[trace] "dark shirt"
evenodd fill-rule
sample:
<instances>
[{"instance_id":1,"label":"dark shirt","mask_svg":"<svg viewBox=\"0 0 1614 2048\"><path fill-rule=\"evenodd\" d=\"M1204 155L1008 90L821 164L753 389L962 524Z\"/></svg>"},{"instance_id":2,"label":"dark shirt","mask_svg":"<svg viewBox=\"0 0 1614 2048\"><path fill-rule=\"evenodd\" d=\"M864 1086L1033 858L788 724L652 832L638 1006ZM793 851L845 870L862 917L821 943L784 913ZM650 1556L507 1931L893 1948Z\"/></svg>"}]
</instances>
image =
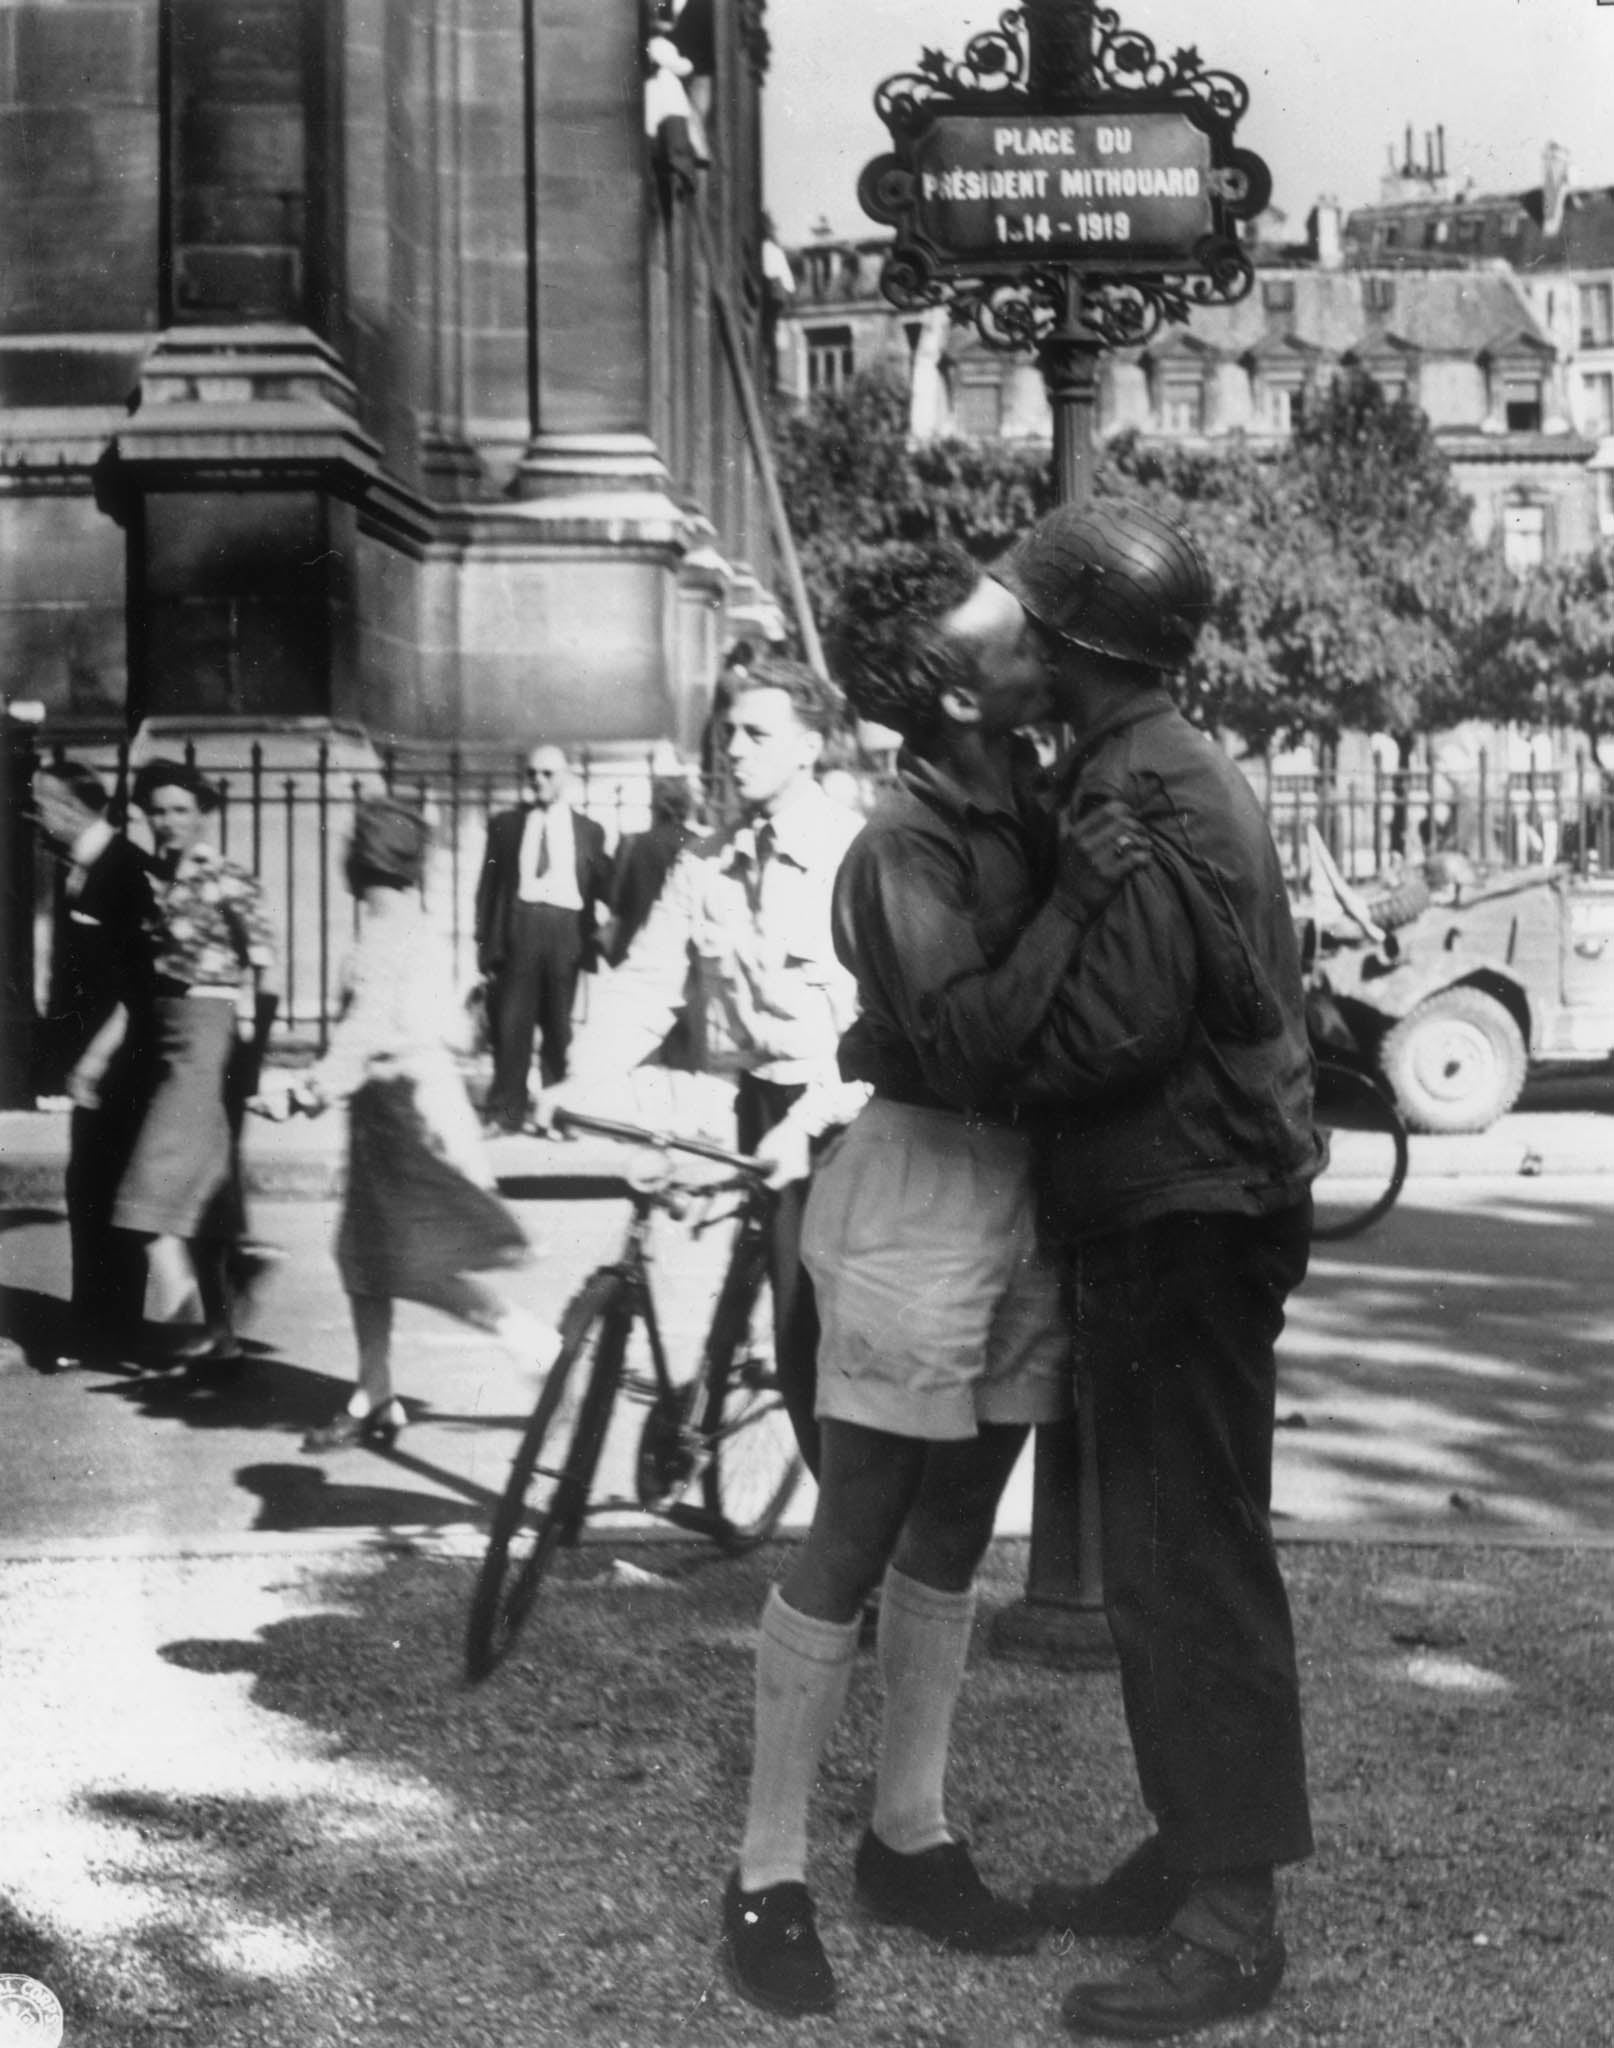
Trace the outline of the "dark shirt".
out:
<instances>
[{"instance_id":1,"label":"dark shirt","mask_svg":"<svg viewBox=\"0 0 1614 2048\"><path fill-rule=\"evenodd\" d=\"M73 863L64 884L53 978L53 1006L57 1055L65 1068L74 1064L120 1003L142 1013L149 1006L153 970L148 926L155 910L148 858L119 833L113 832L85 864Z\"/></svg>"},{"instance_id":2,"label":"dark shirt","mask_svg":"<svg viewBox=\"0 0 1614 2048\"><path fill-rule=\"evenodd\" d=\"M682 823L662 819L646 831L626 837L618 851L611 886L610 905L615 922L608 955L609 966L620 964L659 896L674 862L699 835Z\"/></svg>"},{"instance_id":3,"label":"dark shirt","mask_svg":"<svg viewBox=\"0 0 1614 2048\"><path fill-rule=\"evenodd\" d=\"M1053 866L1050 822L1029 798L1002 804L972 796L935 765L904 754L895 788L886 794L844 858L833 895L832 924L836 953L858 982L860 1015L841 1040L842 1076L865 1081L889 1099L1013 1118L1006 1094L1079 950L1084 924L1050 887Z\"/></svg>"}]
</instances>

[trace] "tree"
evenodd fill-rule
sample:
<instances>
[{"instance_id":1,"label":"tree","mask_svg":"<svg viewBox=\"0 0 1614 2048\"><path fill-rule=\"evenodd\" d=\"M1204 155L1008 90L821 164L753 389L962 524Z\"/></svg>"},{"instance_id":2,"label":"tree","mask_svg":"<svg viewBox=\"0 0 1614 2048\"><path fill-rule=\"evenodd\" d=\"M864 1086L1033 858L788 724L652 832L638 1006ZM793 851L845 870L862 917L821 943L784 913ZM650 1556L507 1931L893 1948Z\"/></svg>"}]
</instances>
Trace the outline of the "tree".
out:
<instances>
[{"instance_id":1,"label":"tree","mask_svg":"<svg viewBox=\"0 0 1614 2048\"><path fill-rule=\"evenodd\" d=\"M896 366L878 365L832 391L818 394L805 411L783 411L776 417L774 435L780 482L814 612L827 613L846 571L883 542L954 539L984 561L997 553L1053 503L1047 450L1000 442L975 443L953 439L909 445L907 382Z\"/></svg>"},{"instance_id":2,"label":"tree","mask_svg":"<svg viewBox=\"0 0 1614 2048\"><path fill-rule=\"evenodd\" d=\"M1601 740L1614 734L1614 550L1606 548L1583 556L1546 564L1520 576L1496 574L1490 600L1474 636L1475 665L1494 716L1572 728L1584 734L1595 750Z\"/></svg>"},{"instance_id":3,"label":"tree","mask_svg":"<svg viewBox=\"0 0 1614 2048\"><path fill-rule=\"evenodd\" d=\"M1331 746L1348 729L1393 733L1408 758L1415 735L1483 710L1497 716L1507 688L1506 634L1491 625L1488 661L1475 656L1496 599L1495 565L1470 540L1470 509L1423 414L1359 372L1343 373L1304 407L1293 439L1276 455L1258 454L1240 439L1210 454L1121 435L1108 444L1094 491L1147 496L1196 536L1216 582L1217 605L1181 682L1185 707L1204 724L1233 734L1258 753L1307 737ZM777 421L780 477L814 607L828 608L847 568L882 541L954 538L986 561L1054 502L1047 447L952 440L909 446L906 389L900 367L880 366Z\"/></svg>"},{"instance_id":4,"label":"tree","mask_svg":"<svg viewBox=\"0 0 1614 2048\"><path fill-rule=\"evenodd\" d=\"M1113 443L1099 489L1144 490L1194 533L1216 581L1217 606L1184 677L1185 702L1203 722L1231 731L1257 752L1308 736L1332 745L1346 729L1390 731L1408 751L1417 732L1466 714L1467 642L1476 612L1476 551L1469 537L1470 510L1423 415L1403 400L1389 401L1371 378L1345 374L1303 409L1293 440L1275 456L1259 457L1241 442L1214 454L1147 446L1132 436Z\"/></svg>"}]
</instances>

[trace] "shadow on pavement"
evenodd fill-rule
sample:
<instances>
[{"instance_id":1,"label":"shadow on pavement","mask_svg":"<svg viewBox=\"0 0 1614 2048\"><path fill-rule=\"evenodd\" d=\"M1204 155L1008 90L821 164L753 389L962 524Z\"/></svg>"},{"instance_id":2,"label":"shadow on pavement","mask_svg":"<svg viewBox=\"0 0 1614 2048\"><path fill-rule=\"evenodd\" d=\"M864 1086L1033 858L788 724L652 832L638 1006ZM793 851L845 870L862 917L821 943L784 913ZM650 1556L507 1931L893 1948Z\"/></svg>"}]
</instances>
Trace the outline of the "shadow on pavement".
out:
<instances>
[{"instance_id":1,"label":"shadow on pavement","mask_svg":"<svg viewBox=\"0 0 1614 2048\"><path fill-rule=\"evenodd\" d=\"M1355 1514L1449 1529L1463 1516L1497 1530L1614 1534L1614 1411L1607 1370L1614 1335L1614 1291L1592 1292L1588 1279L1608 1272L1608 1209L1539 1199L1528 1207L1436 1210L1403 1204L1388 1227L1347 1244L1319 1247L1280 1351L1279 1422L1305 1434L1282 1440L1284 1459L1303 1461L1331 1501Z\"/></svg>"},{"instance_id":2,"label":"shadow on pavement","mask_svg":"<svg viewBox=\"0 0 1614 2048\"><path fill-rule=\"evenodd\" d=\"M483 1520L497 1496L425 1461L410 1459L407 1468L461 1495L457 1498L400 1487L332 1479L315 1460L300 1464L266 1462L239 1467L234 1475L237 1486L260 1502L253 1529L278 1532L346 1528L373 1528L380 1534L390 1527L438 1528Z\"/></svg>"},{"instance_id":3,"label":"shadow on pavement","mask_svg":"<svg viewBox=\"0 0 1614 2048\"><path fill-rule=\"evenodd\" d=\"M0 1336L7 1337L21 1348L30 1366L36 1371L49 1370L51 1361L74 1348L76 1335L68 1303L59 1296L21 1287L0 1284Z\"/></svg>"}]
</instances>

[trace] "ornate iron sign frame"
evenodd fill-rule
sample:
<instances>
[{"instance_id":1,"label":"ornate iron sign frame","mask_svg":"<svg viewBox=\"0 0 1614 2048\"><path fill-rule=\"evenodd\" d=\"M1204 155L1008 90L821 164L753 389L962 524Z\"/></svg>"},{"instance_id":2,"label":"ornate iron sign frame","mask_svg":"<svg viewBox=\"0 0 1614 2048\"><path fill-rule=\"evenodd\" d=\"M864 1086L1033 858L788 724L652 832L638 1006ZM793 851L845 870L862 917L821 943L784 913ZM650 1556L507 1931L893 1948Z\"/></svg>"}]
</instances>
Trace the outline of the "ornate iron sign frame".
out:
<instances>
[{"instance_id":1,"label":"ornate iron sign frame","mask_svg":"<svg viewBox=\"0 0 1614 2048\"><path fill-rule=\"evenodd\" d=\"M1014 7L1001 14L997 28L972 37L958 61L925 49L915 70L885 79L875 94L875 108L892 137L893 150L866 165L857 189L864 212L897 230L881 279L884 295L903 311L947 304L954 321L974 324L987 345L1008 350L1035 348L1069 318L1071 273L1080 277L1080 325L1094 343L1132 347L1148 340L1165 321L1186 321L1196 305L1235 303L1253 287L1253 267L1234 225L1259 213L1270 199L1271 177L1262 158L1235 145L1234 129L1249 106L1249 90L1234 74L1206 69L1196 48L1183 48L1162 59L1148 37L1123 27L1113 8L1091 9L1090 88L1077 93L1031 90L1031 49L1025 11ZM1125 120L1164 113L1189 121L1209 139L1209 228L1185 263L1150 271L1096 246L1093 254L1038 255L1025 246L960 254L940 245L922 223L917 153L937 121L960 114L1031 125L1090 115Z\"/></svg>"}]
</instances>

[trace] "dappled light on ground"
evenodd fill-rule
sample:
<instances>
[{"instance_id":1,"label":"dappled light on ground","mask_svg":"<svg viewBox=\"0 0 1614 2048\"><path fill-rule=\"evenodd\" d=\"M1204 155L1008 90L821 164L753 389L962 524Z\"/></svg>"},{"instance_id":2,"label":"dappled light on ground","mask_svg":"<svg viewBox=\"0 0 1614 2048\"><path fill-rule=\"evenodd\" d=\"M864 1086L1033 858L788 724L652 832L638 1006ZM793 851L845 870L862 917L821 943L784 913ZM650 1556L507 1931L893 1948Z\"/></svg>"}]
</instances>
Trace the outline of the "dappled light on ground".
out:
<instances>
[{"instance_id":1,"label":"dappled light on ground","mask_svg":"<svg viewBox=\"0 0 1614 2048\"><path fill-rule=\"evenodd\" d=\"M1346 1245L1319 1247L1281 1347L1274 1509L1281 1520L1432 1529L1465 1525L1521 1534L1614 1535L1614 1303L1607 1286L1609 1219L1606 1203L1561 1199L1526 1206L1495 1186L1429 1182L1416 1189L1380 1229Z\"/></svg>"}]
</instances>

